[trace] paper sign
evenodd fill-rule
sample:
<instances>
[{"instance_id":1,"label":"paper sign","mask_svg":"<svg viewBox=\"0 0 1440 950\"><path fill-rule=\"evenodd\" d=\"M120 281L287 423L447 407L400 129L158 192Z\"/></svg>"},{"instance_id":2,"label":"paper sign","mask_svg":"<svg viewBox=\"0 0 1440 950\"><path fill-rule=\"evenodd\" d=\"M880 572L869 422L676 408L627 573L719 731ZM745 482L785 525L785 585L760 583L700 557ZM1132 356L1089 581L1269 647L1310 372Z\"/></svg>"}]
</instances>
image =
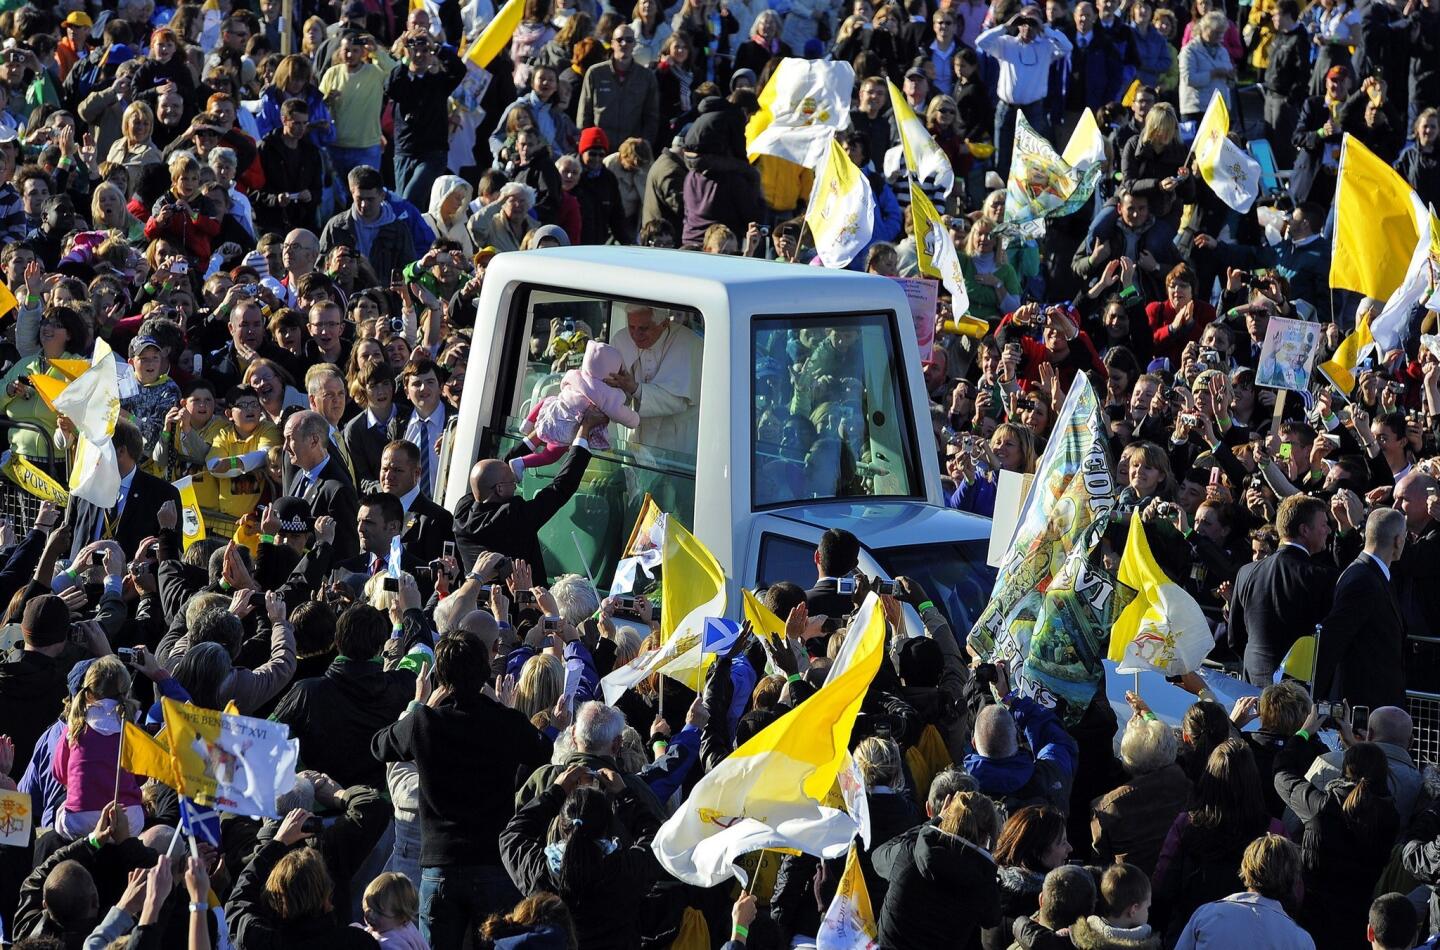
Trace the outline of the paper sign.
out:
<instances>
[{"instance_id":1,"label":"paper sign","mask_svg":"<svg viewBox=\"0 0 1440 950\"><path fill-rule=\"evenodd\" d=\"M16 791L0 790L0 845L18 847L29 847L33 821L32 800L29 794Z\"/></svg>"},{"instance_id":2,"label":"paper sign","mask_svg":"<svg viewBox=\"0 0 1440 950\"><path fill-rule=\"evenodd\" d=\"M18 662L23 651L24 643L23 635L20 623L7 624L0 628L0 662Z\"/></svg>"},{"instance_id":3,"label":"paper sign","mask_svg":"<svg viewBox=\"0 0 1440 950\"><path fill-rule=\"evenodd\" d=\"M934 341L934 327L937 311L938 281L930 278L903 278L897 277L892 279L896 280L905 292L909 303L922 359L927 358Z\"/></svg>"},{"instance_id":4,"label":"paper sign","mask_svg":"<svg viewBox=\"0 0 1440 950\"><path fill-rule=\"evenodd\" d=\"M1320 340L1321 330L1320 325L1299 320L1270 318L1260 356L1255 383L1261 386L1299 391L1308 391Z\"/></svg>"}]
</instances>

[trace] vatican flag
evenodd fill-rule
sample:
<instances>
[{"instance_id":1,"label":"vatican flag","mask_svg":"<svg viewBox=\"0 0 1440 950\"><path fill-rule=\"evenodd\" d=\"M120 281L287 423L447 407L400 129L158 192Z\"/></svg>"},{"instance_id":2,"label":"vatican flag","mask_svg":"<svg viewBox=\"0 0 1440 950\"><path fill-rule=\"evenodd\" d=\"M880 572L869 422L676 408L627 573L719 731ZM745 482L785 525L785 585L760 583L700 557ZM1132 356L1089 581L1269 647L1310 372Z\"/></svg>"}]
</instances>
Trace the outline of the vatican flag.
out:
<instances>
[{"instance_id":1,"label":"vatican flag","mask_svg":"<svg viewBox=\"0 0 1440 950\"><path fill-rule=\"evenodd\" d=\"M275 799L294 786L299 741L290 739L286 724L235 714L233 703L224 713L163 697L166 744L174 760L174 787L183 795L219 810L254 817L277 817Z\"/></svg>"},{"instance_id":2,"label":"vatican flag","mask_svg":"<svg viewBox=\"0 0 1440 950\"><path fill-rule=\"evenodd\" d=\"M1208 107L1197 131L1193 146L1196 167L1206 182L1219 198L1237 212L1246 213L1259 195L1261 170L1258 163L1227 137L1230 126L1228 110L1218 90L1213 93Z\"/></svg>"},{"instance_id":3,"label":"vatican flag","mask_svg":"<svg viewBox=\"0 0 1440 950\"><path fill-rule=\"evenodd\" d=\"M1429 216L1426 208L1404 179L1358 140L1347 134L1342 143L1334 208L1334 234L1329 281L1331 287L1347 289L1386 302L1406 281ZM1382 337L1379 326L1371 326L1378 343Z\"/></svg>"},{"instance_id":4,"label":"vatican flag","mask_svg":"<svg viewBox=\"0 0 1440 950\"><path fill-rule=\"evenodd\" d=\"M1203 613L1193 597L1169 579L1152 556L1141 518L1136 514L1131 517L1127 541L1118 572L1118 581L1136 590L1136 596L1122 611L1112 626L1107 658L1118 662L1117 673L1156 671L1170 677L1196 671L1213 647L1214 641Z\"/></svg>"},{"instance_id":5,"label":"vatican flag","mask_svg":"<svg viewBox=\"0 0 1440 950\"><path fill-rule=\"evenodd\" d=\"M115 355L102 338L95 342L90 368L54 397L55 410L73 420L78 432L78 443L71 471L69 485L71 496L82 498L103 509L114 508L119 496L120 478L112 437L120 409Z\"/></svg>"},{"instance_id":6,"label":"vatican flag","mask_svg":"<svg viewBox=\"0 0 1440 950\"><path fill-rule=\"evenodd\" d=\"M870 244L873 229L874 201L868 179L853 163L843 147L832 136L823 166L816 175L805 216L818 255L825 267L844 268Z\"/></svg>"},{"instance_id":7,"label":"vatican flag","mask_svg":"<svg viewBox=\"0 0 1440 950\"><path fill-rule=\"evenodd\" d=\"M522 18L523 8L523 0L509 0L498 12L494 18L486 25L464 57L467 62L482 69L486 68L490 63L509 43Z\"/></svg>"},{"instance_id":8,"label":"vatican flag","mask_svg":"<svg viewBox=\"0 0 1440 950\"><path fill-rule=\"evenodd\" d=\"M836 892L826 912L816 935L816 950L874 950L877 946L878 927L858 857L858 849L853 842Z\"/></svg>"},{"instance_id":9,"label":"vatican flag","mask_svg":"<svg viewBox=\"0 0 1440 950\"><path fill-rule=\"evenodd\" d=\"M783 59L759 95L759 111L752 116L746 126L746 148L749 159L753 161L758 155L770 155L815 169L823 162L833 132L850 127L849 108L855 77L853 67L845 62L810 61L792 57Z\"/></svg>"},{"instance_id":10,"label":"vatican flag","mask_svg":"<svg viewBox=\"0 0 1440 950\"><path fill-rule=\"evenodd\" d=\"M1402 347L1411 314L1415 307L1430 298L1435 290L1440 273L1437 269L1437 261L1440 257L1440 223L1433 210L1416 208L1419 232L1404 279L1386 301L1380 313L1371 322L1370 329L1374 342L1383 354ZM1418 201L1413 192L1411 197Z\"/></svg>"},{"instance_id":11,"label":"vatican flag","mask_svg":"<svg viewBox=\"0 0 1440 950\"><path fill-rule=\"evenodd\" d=\"M922 275L939 278L951 295L952 310L957 318L966 315L969 306L968 293L956 250L948 228L935 207L913 178L910 183L911 211L916 238L917 266Z\"/></svg>"},{"instance_id":12,"label":"vatican flag","mask_svg":"<svg viewBox=\"0 0 1440 950\"><path fill-rule=\"evenodd\" d=\"M885 651L886 627L879 598L871 593L862 604L821 689L739 747L701 779L675 814L660 827L651 848L666 872L690 884L707 888L736 875L736 860L754 850L783 848L824 857L843 856L857 833L869 841L868 815L862 815L863 787L847 751L856 716Z\"/></svg>"},{"instance_id":13,"label":"vatican flag","mask_svg":"<svg viewBox=\"0 0 1440 950\"><path fill-rule=\"evenodd\" d=\"M1363 315L1358 321L1355 329L1339 345L1330 359L1317 365L1317 369L1337 388L1347 397L1354 390L1355 384L1354 370L1360 361L1374 347L1375 340L1370 329L1368 315Z\"/></svg>"},{"instance_id":14,"label":"vatican flag","mask_svg":"<svg viewBox=\"0 0 1440 950\"><path fill-rule=\"evenodd\" d=\"M185 476L172 484L179 491L181 502L181 523L183 548L187 549L193 544L206 538L205 524L191 476Z\"/></svg>"},{"instance_id":15,"label":"vatican flag","mask_svg":"<svg viewBox=\"0 0 1440 950\"><path fill-rule=\"evenodd\" d=\"M894 116L901 141L905 163L911 175L916 177L923 183L932 184L948 194L954 183L954 171L948 158L936 143L899 88L891 81L887 81ZM878 167L880 156L872 156Z\"/></svg>"}]
</instances>

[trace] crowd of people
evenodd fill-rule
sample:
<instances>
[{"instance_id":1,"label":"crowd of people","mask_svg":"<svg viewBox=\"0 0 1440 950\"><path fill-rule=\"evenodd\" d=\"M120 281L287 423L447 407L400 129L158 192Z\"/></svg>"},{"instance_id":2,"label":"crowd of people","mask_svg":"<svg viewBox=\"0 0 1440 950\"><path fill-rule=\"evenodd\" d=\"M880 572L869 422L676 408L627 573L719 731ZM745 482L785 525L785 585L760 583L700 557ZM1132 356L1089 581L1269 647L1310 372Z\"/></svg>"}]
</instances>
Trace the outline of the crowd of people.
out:
<instances>
[{"instance_id":1,"label":"crowd of people","mask_svg":"<svg viewBox=\"0 0 1440 950\"><path fill-rule=\"evenodd\" d=\"M699 692L654 675L607 705L600 680L661 643L656 596L610 596L546 558L538 532L577 493L593 455L628 437L693 454L703 336L677 315L632 305L612 342L589 339L554 398L535 404L514 452L474 464L466 497L447 511L441 470L469 359L485 270L495 255L607 242L810 263L805 213L815 170L745 149L744 126L785 57L852 63L854 104L840 139L874 196L872 242L850 267L895 278L920 266L892 83L950 162L956 185L939 199L964 278L964 308L943 292L921 367L948 505L992 516L1002 472L1033 473L1077 373L1098 393L1121 495L1097 555L1114 569L1137 517L1161 566L1202 606L1216 641L1210 658L1260 690L1226 710L1194 675L1181 682L1198 697L1173 727L1136 695L1122 724L1100 690L1086 710L1050 709L1012 690L1007 666L970 655L939 595L904 577L880 597L891 638L851 736L872 831L856 848L882 948L1414 947L1440 930L1440 802L1413 748L1407 690L1440 690L1440 347L1433 310L1415 306L1400 346L1362 360L1351 392L1326 383L1276 402L1293 365L1261 365L1271 319L1315 323L1324 358L1383 303L1328 285L1340 144L1351 135L1395 167L1425 203L1440 204L1440 0L1160 1L915 0L526 0L509 42L481 70L466 54L495 11L490 3L297 2L290 22L281 3L60 0L0 10L0 281L0 418L11 455L64 483L81 435L34 379L67 382L103 341L118 359L117 503L42 504L30 523L0 525L0 787L0 920L4 942L23 950L340 948L796 947L815 939L845 861L760 851L746 858L746 882L701 889L666 876L649 844L704 774L821 689L870 585L854 535L827 531L808 571L760 592L785 635L746 634L712 665ZM162 699L285 723L302 767L271 818L225 813L198 829L173 787L121 768L122 722L164 736ZM869 411L849 412L861 337L840 327L773 338L757 371L756 431L772 436L780 500L863 493L845 445ZM1094 200L1035 235L1006 224L1004 194L1020 117L1059 148L1090 108L1108 151ZM1187 149L1214 94L1229 103L1235 137L1270 162L1260 208L1236 214L1197 175ZM1318 658L1305 682L1283 676L1296 639L1319 630ZM177 481L188 477L208 536L192 542ZM33 816L30 841L12 842L18 808ZM519 490L531 469L554 470L539 491Z\"/></svg>"}]
</instances>

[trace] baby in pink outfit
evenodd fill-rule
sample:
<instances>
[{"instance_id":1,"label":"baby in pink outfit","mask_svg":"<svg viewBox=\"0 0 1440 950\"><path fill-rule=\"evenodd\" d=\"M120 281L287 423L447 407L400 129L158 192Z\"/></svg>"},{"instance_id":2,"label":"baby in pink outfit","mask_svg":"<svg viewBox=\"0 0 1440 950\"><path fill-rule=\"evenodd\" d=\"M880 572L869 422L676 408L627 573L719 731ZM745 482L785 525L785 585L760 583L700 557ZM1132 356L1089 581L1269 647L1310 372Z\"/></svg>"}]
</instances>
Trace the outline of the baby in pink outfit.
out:
<instances>
[{"instance_id":1,"label":"baby in pink outfit","mask_svg":"<svg viewBox=\"0 0 1440 950\"><path fill-rule=\"evenodd\" d=\"M587 342L581 368L565 372L558 395L542 399L527 417L527 424L531 427L524 440L531 453L509 461L517 477L522 479L525 469L552 464L560 459L574 440L584 413L592 407L597 408L611 420L632 429L639 425L639 414L625 404L625 392L605 382L605 378L623 368L623 360L619 350L608 344L591 340ZM611 447L607 427L602 427L589 434L591 448L603 450Z\"/></svg>"}]
</instances>

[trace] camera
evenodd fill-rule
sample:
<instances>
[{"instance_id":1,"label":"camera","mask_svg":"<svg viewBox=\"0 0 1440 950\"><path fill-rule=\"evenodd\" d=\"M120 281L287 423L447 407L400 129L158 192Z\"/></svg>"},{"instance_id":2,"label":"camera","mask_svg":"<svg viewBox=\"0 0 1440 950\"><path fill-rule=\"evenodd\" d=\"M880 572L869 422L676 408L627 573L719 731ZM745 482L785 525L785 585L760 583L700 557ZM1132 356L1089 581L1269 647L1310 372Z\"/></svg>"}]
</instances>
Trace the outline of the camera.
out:
<instances>
[{"instance_id":1,"label":"camera","mask_svg":"<svg viewBox=\"0 0 1440 950\"><path fill-rule=\"evenodd\" d=\"M994 663L981 663L975 668L974 673L977 680L982 683L992 684L998 682L998 672Z\"/></svg>"},{"instance_id":2,"label":"camera","mask_svg":"<svg viewBox=\"0 0 1440 950\"><path fill-rule=\"evenodd\" d=\"M104 553L100 551L91 552L89 562L92 567L102 567L104 560Z\"/></svg>"},{"instance_id":3,"label":"camera","mask_svg":"<svg viewBox=\"0 0 1440 950\"><path fill-rule=\"evenodd\" d=\"M622 611L633 612L637 610L638 604L637 598L633 595L621 595L616 598L617 609Z\"/></svg>"},{"instance_id":4,"label":"camera","mask_svg":"<svg viewBox=\"0 0 1440 950\"><path fill-rule=\"evenodd\" d=\"M854 594L857 588L856 579L852 576L836 578L836 593L845 596L850 596Z\"/></svg>"},{"instance_id":5,"label":"camera","mask_svg":"<svg viewBox=\"0 0 1440 950\"><path fill-rule=\"evenodd\" d=\"M1336 719L1343 718L1343 703L1321 702L1316 702L1316 710L1317 714L1322 720L1327 719Z\"/></svg>"},{"instance_id":6,"label":"camera","mask_svg":"<svg viewBox=\"0 0 1440 950\"><path fill-rule=\"evenodd\" d=\"M389 325L392 331L396 333L403 333L405 328L403 317L399 316L393 316L389 318Z\"/></svg>"},{"instance_id":7,"label":"camera","mask_svg":"<svg viewBox=\"0 0 1440 950\"><path fill-rule=\"evenodd\" d=\"M562 619L558 617L545 617L542 621L542 631L547 634L554 634L559 632L562 627Z\"/></svg>"},{"instance_id":8,"label":"camera","mask_svg":"<svg viewBox=\"0 0 1440 950\"><path fill-rule=\"evenodd\" d=\"M876 579L872 584L872 588L875 593L881 596L894 596L896 592L896 586L894 581Z\"/></svg>"},{"instance_id":9,"label":"camera","mask_svg":"<svg viewBox=\"0 0 1440 950\"><path fill-rule=\"evenodd\" d=\"M382 590L389 592L398 592L399 588L399 579L395 577L387 576L382 579Z\"/></svg>"},{"instance_id":10,"label":"camera","mask_svg":"<svg viewBox=\"0 0 1440 950\"><path fill-rule=\"evenodd\" d=\"M119 656L126 665L134 666L136 659L136 649L131 647L117 647L115 650L116 655Z\"/></svg>"},{"instance_id":11,"label":"camera","mask_svg":"<svg viewBox=\"0 0 1440 950\"><path fill-rule=\"evenodd\" d=\"M1181 413L1179 417L1181 423L1186 426L1197 426L1201 423L1198 415L1193 413Z\"/></svg>"},{"instance_id":12,"label":"camera","mask_svg":"<svg viewBox=\"0 0 1440 950\"><path fill-rule=\"evenodd\" d=\"M1199 354L1201 360L1211 365L1215 365L1221 363L1221 357L1219 351L1213 348L1207 348L1200 349Z\"/></svg>"},{"instance_id":13,"label":"camera","mask_svg":"<svg viewBox=\"0 0 1440 950\"><path fill-rule=\"evenodd\" d=\"M1022 410L1030 410L1034 409L1036 405L1036 400L1029 398L1017 398L1016 403L1017 409Z\"/></svg>"},{"instance_id":14,"label":"camera","mask_svg":"<svg viewBox=\"0 0 1440 950\"><path fill-rule=\"evenodd\" d=\"M536 603L535 595L531 590L527 589L516 590L515 601L517 606L524 606Z\"/></svg>"}]
</instances>

